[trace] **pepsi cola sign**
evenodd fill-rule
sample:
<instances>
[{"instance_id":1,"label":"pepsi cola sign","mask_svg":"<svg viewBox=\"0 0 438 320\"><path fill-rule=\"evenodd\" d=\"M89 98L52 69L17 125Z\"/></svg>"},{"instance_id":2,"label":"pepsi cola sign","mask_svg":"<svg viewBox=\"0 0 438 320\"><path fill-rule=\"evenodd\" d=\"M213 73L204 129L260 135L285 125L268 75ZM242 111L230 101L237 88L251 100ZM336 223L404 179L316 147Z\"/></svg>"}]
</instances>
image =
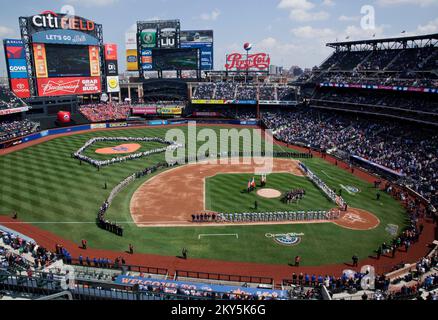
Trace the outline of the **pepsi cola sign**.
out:
<instances>
[{"instance_id":1,"label":"pepsi cola sign","mask_svg":"<svg viewBox=\"0 0 438 320\"><path fill-rule=\"evenodd\" d=\"M229 55L228 54L226 64L225 66L226 70L230 70L245 71L253 69L261 71L268 70L270 65L270 58L268 54L264 53L260 53L248 55L243 55L239 53L233 53Z\"/></svg>"}]
</instances>

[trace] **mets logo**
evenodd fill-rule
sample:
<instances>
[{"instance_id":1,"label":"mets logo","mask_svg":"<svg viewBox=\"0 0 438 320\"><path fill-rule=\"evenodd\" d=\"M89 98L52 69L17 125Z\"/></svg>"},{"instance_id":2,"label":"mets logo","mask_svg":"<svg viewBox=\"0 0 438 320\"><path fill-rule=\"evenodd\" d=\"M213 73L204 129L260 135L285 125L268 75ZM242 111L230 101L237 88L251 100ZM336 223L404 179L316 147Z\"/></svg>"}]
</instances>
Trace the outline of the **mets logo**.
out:
<instances>
[{"instance_id":1,"label":"mets logo","mask_svg":"<svg viewBox=\"0 0 438 320\"><path fill-rule=\"evenodd\" d=\"M112 150L118 152L125 152L129 151L129 148L124 146L116 146L118 147L113 147Z\"/></svg>"},{"instance_id":2,"label":"mets logo","mask_svg":"<svg viewBox=\"0 0 438 320\"><path fill-rule=\"evenodd\" d=\"M304 233L294 233L278 234L274 234L268 233L264 235L268 238L271 238L278 244L286 246L293 246L298 245L301 241L301 240L304 235Z\"/></svg>"},{"instance_id":3,"label":"mets logo","mask_svg":"<svg viewBox=\"0 0 438 320\"><path fill-rule=\"evenodd\" d=\"M340 184L341 187L350 194L352 194L352 195L360 192L361 190L358 188L354 186L346 185L344 185Z\"/></svg>"}]
</instances>

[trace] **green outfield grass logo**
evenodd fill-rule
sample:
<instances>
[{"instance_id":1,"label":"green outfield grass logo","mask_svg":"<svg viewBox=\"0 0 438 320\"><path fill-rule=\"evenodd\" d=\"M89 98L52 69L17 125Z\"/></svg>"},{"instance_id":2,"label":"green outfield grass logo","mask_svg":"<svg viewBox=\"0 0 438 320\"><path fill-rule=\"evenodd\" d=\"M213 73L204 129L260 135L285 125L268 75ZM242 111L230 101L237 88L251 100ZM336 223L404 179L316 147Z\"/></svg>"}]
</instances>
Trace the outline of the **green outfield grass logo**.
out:
<instances>
[{"instance_id":1,"label":"green outfield grass logo","mask_svg":"<svg viewBox=\"0 0 438 320\"><path fill-rule=\"evenodd\" d=\"M361 190L358 188L354 186L340 184L341 188L348 192L351 196L352 195L359 193Z\"/></svg>"},{"instance_id":2,"label":"green outfield grass logo","mask_svg":"<svg viewBox=\"0 0 438 320\"><path fill-rule=\"evenodd\" d=\"M303 236L304 236L304 233L292 233L280 234L276 234L266 233L265 236L272 239L278 244L286 246L294 246L298 245L301 241Z\"/></svg>"}]
</instances>

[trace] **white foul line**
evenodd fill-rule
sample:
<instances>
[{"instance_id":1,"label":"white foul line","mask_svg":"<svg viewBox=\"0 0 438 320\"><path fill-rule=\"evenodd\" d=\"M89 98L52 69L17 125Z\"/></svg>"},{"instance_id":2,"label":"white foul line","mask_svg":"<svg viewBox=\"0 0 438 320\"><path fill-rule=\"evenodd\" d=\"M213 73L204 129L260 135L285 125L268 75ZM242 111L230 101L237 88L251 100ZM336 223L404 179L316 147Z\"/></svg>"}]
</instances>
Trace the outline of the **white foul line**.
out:
<instances>
[{"instance_id":1,"label":"white foul line","mask_svg":"<svg viewBox=\"0 0 438 320\"><path fill-rule=\"evenodd\" d=\"M321 170L321 172L329 178L333 178L327 174L324 170Z\"/></svg>"},{"instance_id":2,"label":"white foul line","mask_svg":"<svg viewBox=\"0 0 438 320\"><path fill-rule=\"evenodd\" d=\"M202 237L207 237L224 236L234 236L238 239L239 239L238 234L199 234L198 236L198 240L201 240Z\"/></svg>"}]
</instances>

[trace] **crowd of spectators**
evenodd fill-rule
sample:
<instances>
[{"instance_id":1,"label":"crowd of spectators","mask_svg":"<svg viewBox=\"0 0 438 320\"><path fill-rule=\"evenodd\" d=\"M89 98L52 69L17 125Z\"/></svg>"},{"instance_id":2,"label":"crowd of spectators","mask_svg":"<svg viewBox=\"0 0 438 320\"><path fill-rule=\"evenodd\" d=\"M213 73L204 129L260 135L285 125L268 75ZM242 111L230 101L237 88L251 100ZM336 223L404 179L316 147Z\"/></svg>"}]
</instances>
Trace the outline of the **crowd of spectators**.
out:
<instances>
[{"instance_id":1,"label":"crowd of spectators","mask_svg":"<svg viewBox=\"0 0 438 320\"><path fill-rule=\"evenodd\" d=\"M296 92L294 88L286 85L262 84L258 86L252 82L248 84L235 82L219 82L215 83L210 82L199 84L195 90L193 96L194 99L212 100L257 100L259 94L259 100L266 101L296 101Z\"/></svg>"},{"instance_id":2,"label":"crowd of spectators","mask_svg":"<svg viewBox=\"0 0 438 320\"><path fill-rule=\"evenodd\" d=\"M358 51L342 51L336 52L325 61L320 67L315 70L315 73L311 80L316 83L321 82L344 83L357 83L377 85L421 87L438 87L438 77L434 71L438 69L438 47L434 46L427 46L425 47L398 49L382 49Z\"/></svg>"},{"instance_id":3,"label":"crowd of spectators","mask_svg":"<svg viewBox=\"0 0 438 320\"><path fill-rule=\"evenodd\" d=\"M33 269L40 269L48 266L52 263L57 260L57 256L53 253L42 247L37 245L35 242L27 240L14 233L0 230L0 268L9 271L29 271Z\"/></svg>"},{"instance_id":4,"label":"crowd of spectators","mask_svg":"<svg viewBox=\"0 0 438 320\"><path fill-rule=\"evenodd\" d=\"M6 121L0 122L0 142L22 137L40 131L40 125L39 123L27 120L22 120L20 121Z\"/></svg>"},{"instance_id":5,"label":"crowd of spectators","mask_svg":"<svg viewBox=\"0 0 438 320\"><path fill-rule=\"evenodd\" d=\"M438 136L436 132L406 125L402 125L391 122L377 121L345 116L335 113L310 110L302 110L298 112L268 112L261 115L266 126L273 131L277 139L292 144L299 144L326 151L343 151L350 155L356 155L406 175L406 184L436 204L438 203L437 189L438 183Z\"/></svg>"},{"instance_id":6,"label":"crowd of spectators","mask_svg":"<svg viewBox=\"0 0 438 320\"><path fill-rule=\"evenodd\" d=\"M116 121L125 120L129 117L131 105L123 103L100 103L96 104L85 105L81 106L79 110L89 121L93 122Z\"/></svg>"},{"instance_id":7,"label":"crowd of spectators","mask_svg":"<svg viewBox=\"0 0 438 320\"><path fill-rule=\"evenodd\" d=\"M332 102L336 104L336 107L341 107L341 104L353 104L359 107L364 106L374 106L384 108L386 113L388 108L394 108L396 111L400 109L412 111L419 111L438 114L438 100L436 97L425 94L412 94L396 92L386 92L369 90L330 89L322 88L313 94L312 103L318 103L319 101Z\"/></svg>"},{"instance_id":8,"label":"crowd of spectators","mask_svg":"<svg viewBox=\"0 0 438 320\"><path fill-rule=\"evenodd\" d=\"M25 106L24 102L10 91L7 87L0 86L0 110L9 109L19 108Z\"/></svg>"}]
</instances>

